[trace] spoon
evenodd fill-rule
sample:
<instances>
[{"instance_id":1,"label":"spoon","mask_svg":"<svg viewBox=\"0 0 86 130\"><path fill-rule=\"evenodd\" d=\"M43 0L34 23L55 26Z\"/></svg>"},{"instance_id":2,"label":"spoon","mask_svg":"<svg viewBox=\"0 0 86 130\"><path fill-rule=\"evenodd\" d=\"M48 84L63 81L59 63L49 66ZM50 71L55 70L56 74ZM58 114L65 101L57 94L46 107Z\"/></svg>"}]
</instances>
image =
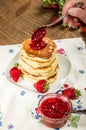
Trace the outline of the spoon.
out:
<instances>
[{"instance_id":1,"label":"spoon","mask_svg":"<svg viewBox=\"0 0 86 130\"><path fill-rule=\"evenodd\" d=\"M65 17L69 15L68 13L66 14L61 16L51 23L49 24L42 25L41 27L50 27L54 25L60 21ZM84 4L85 3L79 2L75 4L74 7L78 8L82 8Z\"/></svg>"},{"instance_id":2,"label":"spoon","mask_svg":"<svg viewBox=\"0 0 86 130\"><path fill-rule=\"evenodd\" d=\"M64 112L63 114L68 114L72 113L77 114L86 114L86 109L82 109L84 110L76 110L68 112Z\"/></svg>"}]
</instances>

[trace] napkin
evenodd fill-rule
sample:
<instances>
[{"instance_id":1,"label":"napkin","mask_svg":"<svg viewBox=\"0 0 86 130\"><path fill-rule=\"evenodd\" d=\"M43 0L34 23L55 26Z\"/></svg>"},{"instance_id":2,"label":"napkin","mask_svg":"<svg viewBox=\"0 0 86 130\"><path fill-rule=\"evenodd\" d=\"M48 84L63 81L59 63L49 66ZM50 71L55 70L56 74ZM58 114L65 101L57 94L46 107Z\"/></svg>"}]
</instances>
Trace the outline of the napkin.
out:
<instances>
[{"instance_id":1,"label":"napkin","mask_svg":"<svg viewBox=\"0 0 86 130\"><path fill-rule=\"evenodd\" d=\"M40 120L41 120L41 116L38 111L38 102L41 96L39 93L32 92L19 87L7 81L6 76L6 71L9 64L14 57L20 50L20 44L15 44L17 45L10 45L0 46L0 130L32 130L30 129L35 130L51 130L51 128L49 128L41 123ZM84 41L80 38L72 38L68 39L64 39L54 40L57 45L58 51L59 53L65 57L67 57L71 63L71 69L69 74L65 82L65 83L60 84L61 89L64 85L65 84L71 86L72 86L81 90L82 94L81 98L78 101L74 102L78 110L78 108L86 107L86 100L85 102L86 94L86 52L85 45ZM86 120L86 116L82 115L81 116L80 120L78 123L78 130L84 130L86 129L86 125L85 120ZM69 122L62 128L52 129L53 130L74 130L76 129L72 127Z\"/></svg>"}]
</instances>

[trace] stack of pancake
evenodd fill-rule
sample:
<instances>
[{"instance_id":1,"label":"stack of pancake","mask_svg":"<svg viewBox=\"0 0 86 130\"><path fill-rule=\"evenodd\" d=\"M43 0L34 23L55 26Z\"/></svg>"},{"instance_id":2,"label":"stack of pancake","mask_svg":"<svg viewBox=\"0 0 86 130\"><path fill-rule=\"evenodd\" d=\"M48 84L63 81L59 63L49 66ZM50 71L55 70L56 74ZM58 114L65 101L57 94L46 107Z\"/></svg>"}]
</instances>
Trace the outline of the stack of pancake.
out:
<instances>
[{"instance_id":1,"label":"stack of pancake","mask_svg":"<svg viewBox=\"0 0 86 130\"><path fill-rule=\"evenodd\" d=\"M53 41L46 37L45 38L44 36L43 41L47 43L46 47L42 48L44 49L38 50L33 50L30 48L31 40L32 39L27 39L21 44L20 57L20 67L23 74L23 78L28 80L31 81L35 82L39 80L44 79L48 81L50 83L54 82L57 77L58 72L59 68L59 66L57 56L57 49L56 45Z\"/></svg>"}]
</instances>

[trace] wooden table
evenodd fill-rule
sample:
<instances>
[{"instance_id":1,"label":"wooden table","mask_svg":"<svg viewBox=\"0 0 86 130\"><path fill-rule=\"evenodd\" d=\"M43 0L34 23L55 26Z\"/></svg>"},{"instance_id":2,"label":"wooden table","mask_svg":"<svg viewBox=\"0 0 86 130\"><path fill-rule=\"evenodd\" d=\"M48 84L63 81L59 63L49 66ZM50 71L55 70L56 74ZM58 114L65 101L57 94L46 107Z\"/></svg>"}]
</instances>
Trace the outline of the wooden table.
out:
<instances>
[{"instance_id":1,"label":"wooden table","mask_svg":"<svg viewBox=\"0 0 86 130\"><path fill-rule=\"evenodd\" d=\"M20 43L26 39L31 37L32 34L34 29L35 29L41 25L47 23L53 16L53 15L57 13L56 10L48 9L43 8L42 5L42 1L40 0L10 0L12 1L6 0L0 0L0 45L15 44ZM66 28L62 28L62 27L57 25L57 26L52 27L47 29L47 35L45 35L53 40L56 39L71 38L80 37L82 36L80 32L81 30L81 28L77 30L71 31L68 27ZM85 42L86 44L86 37L84 37Z\"/></svg>"}]
</instances>

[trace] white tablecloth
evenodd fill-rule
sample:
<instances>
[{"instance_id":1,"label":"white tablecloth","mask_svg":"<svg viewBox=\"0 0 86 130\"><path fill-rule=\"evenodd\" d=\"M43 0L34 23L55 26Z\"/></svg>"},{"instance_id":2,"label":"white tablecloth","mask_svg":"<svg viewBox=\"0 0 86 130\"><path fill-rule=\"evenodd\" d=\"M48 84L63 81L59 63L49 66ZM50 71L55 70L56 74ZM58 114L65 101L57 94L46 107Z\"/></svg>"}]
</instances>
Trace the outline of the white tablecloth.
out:
<instances>
[{"instance_id":1,"label":"white tablecloth","mask_svg":"<svg viewBox=\"0 0 86 130\"><path fill-rule=\"evenodd\" d=\"M16 44L18 45L10 45L0 46L0 130L48 130L52 129L47 127L41 123L40 122L40 115L37 111L37 106L40 95L36 93L29 91L26 90L22 88L18 88L18 87L8 82L7 81L5 76L6 70L10 62L17 53L19 52L20 48L20 44ZM82 107L86 107L86 83L86 52L85 45L82 39L80 38L71 38L73 39L69 39L55 40L56 43L59 51L64 50L64 53L60 54L64 56L65 56L70 60L72 67L69 75L65 83L66 84L70 86L72 86L81 90L82 94L82 95L78 101L75 101L77 105L76 107L78 108ZM86 130L86 115L81 115L80 120L77 124L78 124L78 130ZM71 127L69 121L64 127L60 128L60 130L71 130L75 130L75 128ZM58 130L59 130L59 129L55 129ZM84 104L83 102L84 100Z\"/></svg>"}]
</instances>

